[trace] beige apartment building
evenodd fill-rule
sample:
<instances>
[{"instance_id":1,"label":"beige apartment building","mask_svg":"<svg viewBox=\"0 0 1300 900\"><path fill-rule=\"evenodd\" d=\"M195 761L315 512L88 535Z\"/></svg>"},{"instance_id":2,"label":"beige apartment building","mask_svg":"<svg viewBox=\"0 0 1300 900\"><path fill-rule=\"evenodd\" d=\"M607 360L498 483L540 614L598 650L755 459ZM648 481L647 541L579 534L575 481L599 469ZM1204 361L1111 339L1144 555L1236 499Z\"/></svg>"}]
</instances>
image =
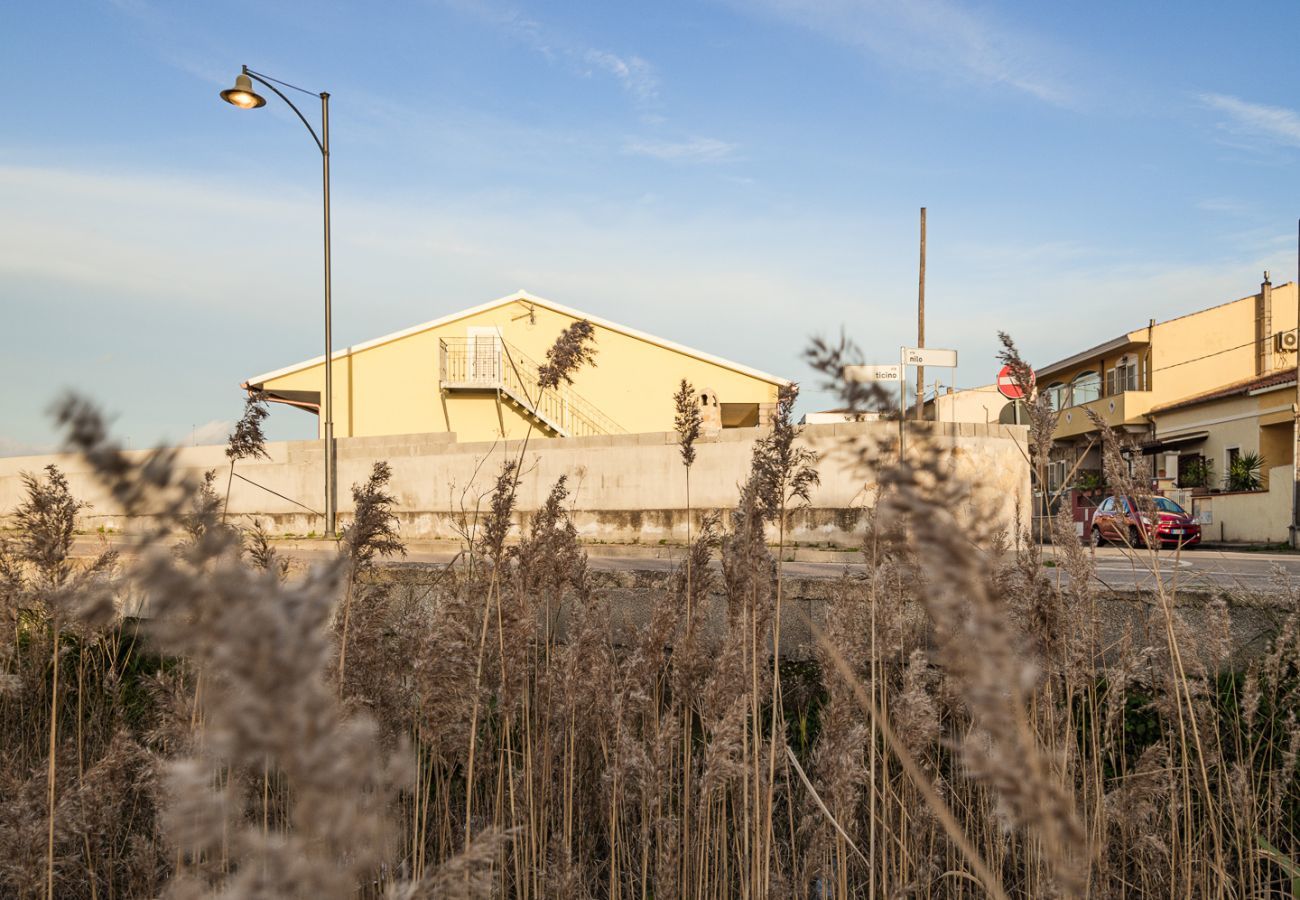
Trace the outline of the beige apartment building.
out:
<instances>
[{"instance_id":1,"label":"beige apartment building","mask_svg":"<svg viewBox=\"0 0 1300 900\"><path fill-rule=\"evenodd\" d=\"M1296 365L1297 286L1293 282L1273 287L1266 275L1258 293L1162 322L1153 321L1084 351L1036 369L1039 388L1059 412L1048 479L1051 490L1101 470L1097 427L1087 413L1092 412L1106 424L1129 433L1144 446L1144 457L1133 459L1134 472L1147 472L1167 487L1177 487L1179 465L1187 472L1187 458L1200 452L1198 443L1209 439L1211 427L1179 428L1173 424L1185 420L1199 397L1207 404L1225 399L1217 392L1241 388L1249 398L1251 382L1268 379ZM1255 428L1275 428L1258 436L1276 457L1271 463L1290 466L1290 453L1283 462L1277 428L1283 421L1267 419ZM1264 417L1279 415L1271 407Z\"/></svg>"},{"instance_id":2,"label":"beige apartment building","mask_svg":"<svg viewBox=\"0 0 1300 900\"><path fill-rule=\"evenodd\" d=\"M1293 513L1296 371L1292 366L1232 384L1203 394L1152 409L1155 437L1145 445L1144 452L1151 456L1158 486L1198 516L1207 540L1265 543L1288 542Z\"/></svg>"}]
</instances>

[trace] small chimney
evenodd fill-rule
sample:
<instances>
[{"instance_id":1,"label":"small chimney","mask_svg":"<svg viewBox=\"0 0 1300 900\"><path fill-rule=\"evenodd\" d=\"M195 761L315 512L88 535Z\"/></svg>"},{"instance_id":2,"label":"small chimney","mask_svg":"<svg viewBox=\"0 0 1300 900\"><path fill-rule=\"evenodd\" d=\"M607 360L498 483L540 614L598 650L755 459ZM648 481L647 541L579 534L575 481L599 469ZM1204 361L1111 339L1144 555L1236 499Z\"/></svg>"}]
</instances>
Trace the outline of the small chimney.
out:
<instances>
[{"instance_id":1,"label":"small chimney","mask_svg":"<svg viewBox=\"0 0 1300 900\"><path fill-rule=\"evenodd\" d=\"M1260 292L1256 298L1255 323L1255 338L1257 346L1256 361L1256 375L1264 375L1273 372L1272 288L1269 273L1265 270Z\"/></svg>"}]
</instances>

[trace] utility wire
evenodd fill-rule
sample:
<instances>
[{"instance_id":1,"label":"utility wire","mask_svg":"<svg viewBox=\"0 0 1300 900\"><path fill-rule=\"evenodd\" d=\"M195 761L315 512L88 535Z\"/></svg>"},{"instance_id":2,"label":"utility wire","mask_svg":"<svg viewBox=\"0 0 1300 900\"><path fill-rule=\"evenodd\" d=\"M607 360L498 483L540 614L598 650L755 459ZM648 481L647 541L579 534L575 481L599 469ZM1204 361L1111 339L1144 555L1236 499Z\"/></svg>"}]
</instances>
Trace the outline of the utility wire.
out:
<instances>
[{"instance_id":1,"label":"utility wire","mask_svg":"<svg viewBox=\"0 0 1300 900\"><path fill-rule=\"evenodd\" d=\"M321 515L323 514L295 500L243 476L236 472L234 476L249 484L259 488L311 512L316 515Z\"/></svg>"},{"instance_id":2,"label":"utility wire","mask_svg":"<svg viewBox=\"0 0 1300 900\"><path fill-rule=\"evenodd\" d=\"M1149 369L1150 372L1162 371L1200 361L1226 353L1248 348L1253 346L1258 342L1252 341L1239 345L1222 349L1196 357ZM1298 329L1289 329L1283 332L1277 332L1277 334L1285 334L1296 333Z\"/></svg>"},{"instance_id":3,"label":"utility wire","mask_svg":"<svg viewBox=\"0 0 1300 900\"><path fill-rule=\"evenodd\" d=\"M1219 350L1197 357L1190 359L1168 364L1151 370L1152 372L1164 370L1188 364L1210 358L1225 353L1247 348L1255 345L1256 341L1253 340L1244 344ZM1285 332L1278 332L1279 334L1286 333L1293 333L1297 329L1290 329Z\"/></svg>"}]
</instances>

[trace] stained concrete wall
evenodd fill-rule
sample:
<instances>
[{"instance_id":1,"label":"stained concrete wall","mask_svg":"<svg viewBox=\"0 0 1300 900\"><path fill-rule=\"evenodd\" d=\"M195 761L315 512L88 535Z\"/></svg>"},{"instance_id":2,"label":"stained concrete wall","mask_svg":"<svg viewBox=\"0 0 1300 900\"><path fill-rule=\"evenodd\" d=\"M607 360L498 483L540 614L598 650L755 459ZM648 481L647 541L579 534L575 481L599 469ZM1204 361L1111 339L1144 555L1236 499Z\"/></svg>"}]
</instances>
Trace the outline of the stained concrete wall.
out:
<instances>
[{"instance_id":1,"label":"stained concrete wall","mask_svg":"<svg viewBox=\"0 0 1300 900\"><path fill-rule=\"evenodd\" d=\"M340 520L346 522L352 507L349 485L364 481L377 459L390 462L402 533L407 540L457 538L461 527L486 509L487 495L504 460L523 457L523 472L517 493L520 519L538 509L559 476L568 476L573 521L586 541L651 543L683 540L686 535L686 478L673 432L635 435L533 440L529 442L459 443L448 433L337 439ZM897 423L870 422L806 426L800 441L818 453L821 484L813 490L809 507L792 515L787 539L804 543L855 544L863 509L876 496L876 473L853 448L870 445L896 448ZM1028 521L1029 484L1025 427L958 423L909 423L908 446L914 450L927 440L940 449L953 476L976 481L987 489L964 515L997 521L1010 529L1018 512ZM240 461L230 491L230 513L237 522L260 521L273 535L323 533L323 447L319 441L270 443L270 460ZM731 510L748 470L755 441L767 432L756 429L726 429L700 439L690 478L690 504L697 522L702 512ZM9 515L22 499L21 471L36 472L52 461L66 473L75 494L93 504L84 514L82 528L130 532L142 523L128 520L97 484L83 461L73 456L0 458L0 514ZM210 468L218 471L218 493L225 491L229 466L221 446L179 449L177 463L197 477Z\"/></svg>"},{"instance_id":2,"label":"stained concrete wall","mask_svg":"<svg viewBox=\"0 0 1300 900\"><path fill-rule=\"evenodd\" d=\"M1292 471L1289 465L1269 469L1266 489L1261 491L1212 494L1193 497L1193 513L1202 524L1203 540L1248 543L1281 543L1289 541L1292 512Z\"/></svg>"},{"instance_id":3,"label":"stained concrete wall","mask_svg":"<svg viewBox=\"0 0 1300 900\"><path fill-rule=\"evenodd\" d=\"M1211 603L1221 599L1226 603L1228 656L1227 669L1238 671L1269 649L1272 640L1288 617L1294 614L1294 603L1286 592L1254 594L1233 586L1223 591L1176 589L1165 586L1176 617L1186 625L1178 640L1189 667L1195 658L1214 667L1194 640L1200 637L1218 638L1218 621L1210 612ZM1151 591L1099 589L1093 609L1097 646L1110 662L1131 642L1131 647L1165 647L1167 638L1161 601ZM624 571L592 570L588 576L598 595L609 603L611 638L616 644L633 645L644 635L656 604L673 588L671 573L633 569ZM795 660L815 658L814 626L825 631L829 610L842 588L837 578L783 577L783 610L780 645L781 656ZM427 596L434 585L446 586L446 573L441 565L400 564L383 567L377 576L419 596ZM728 603L719 578L704 600L700 637L707 645L719 646L726 636ZM926 629L927 615L920 604L909 600L895 615L915 628ZM567 631L571 604L558 609L557 625L562 639ZM1018 629L1027 627L1023 621L1014 620ZM861 562L860 555L845 562Z\"/></svg>"}]
</instances>

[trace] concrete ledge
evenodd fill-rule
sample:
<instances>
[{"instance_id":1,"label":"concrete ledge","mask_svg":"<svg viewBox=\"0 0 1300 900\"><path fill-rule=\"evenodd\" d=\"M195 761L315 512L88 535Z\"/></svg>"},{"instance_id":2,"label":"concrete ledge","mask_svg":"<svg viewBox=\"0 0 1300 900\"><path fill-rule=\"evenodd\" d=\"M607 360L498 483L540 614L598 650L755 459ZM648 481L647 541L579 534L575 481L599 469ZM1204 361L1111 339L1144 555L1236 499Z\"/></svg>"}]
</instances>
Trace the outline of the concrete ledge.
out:
<instances>
[{"instance_id":1,"label":"concrete ledge","mask_svg":"<svg viewBox=\"0 0 1300 900\"><path fill-rule=\"evenodd\" d=\"M630 569L617 571L604 569L588 573L598 595L610 603L614 642L632 646L645 631L656 603L669 597L673 574L667 571ZM783 581L783 614L780 653L793 660L811 659L816 649L809 623L824 626L829 605L845 590L867 590L864 584L851 580L846 584L839 578L786 577ZM1106 591L1097 599L1098 629L1094 642L1100 653L1111 653L1129 635L1137 647L1165 645L1164 625L1150 616L1156 601L1148 592ZM1265 650L1292 608L1284 596L1229 603L1230 668L1240 669ZM443 575L443 566L435 564L401 564L384 567L379 577L422 591ZM1179 594L1178 613L1193 635L1205 634L1208 627L1207 605L1218 593L1192 591ZM718 588L719 578L708 599L702 635L707 644L719 645L726 635L726 597ZM908 603L901 615L919 628L925 628L926 617L919 604ZM1197 651L1189 643L1181 649L1190 658ZM561 613L561 635L570 619Z\"/></svg>"}]
</instances>

